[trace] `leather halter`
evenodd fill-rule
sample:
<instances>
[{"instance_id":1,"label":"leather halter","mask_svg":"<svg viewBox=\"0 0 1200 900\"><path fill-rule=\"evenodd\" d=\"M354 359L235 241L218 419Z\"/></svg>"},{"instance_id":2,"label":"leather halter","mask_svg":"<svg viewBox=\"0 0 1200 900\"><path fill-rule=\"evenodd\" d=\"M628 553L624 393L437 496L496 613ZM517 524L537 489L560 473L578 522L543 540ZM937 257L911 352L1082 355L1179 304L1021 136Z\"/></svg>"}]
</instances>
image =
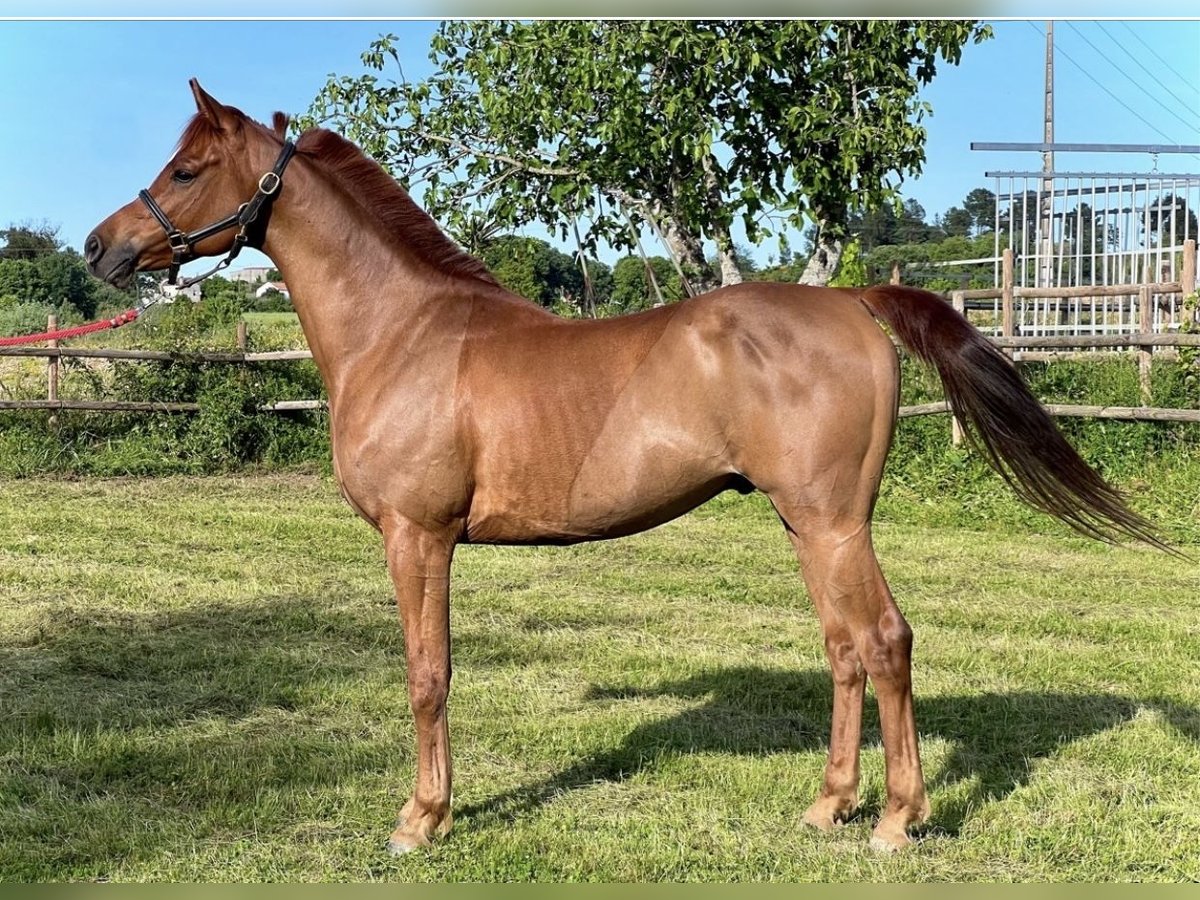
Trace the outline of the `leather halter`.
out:
<instances>
[{"instance_id":1,"label":"leather halter","mask_svg":"<svg viewBox=\"0 0 1200 900\"><path fill-rule=\"evenodd\" d=\"M282 175L295 150L294 142L286 141L273 168L259 179L257 190L251 199L225 218L191 232L183 232L172 224L167 215L144 188L138 196L165 231L172 254L172 261L168 271L167 284L176 285L180 265L197 258L194 246L209 237L235 227L239 228L228 255L209 271L201 275L183 281L179 286L183 288L189 287L227 267L246 245L252 242L247 230L258 218L264 207L269 205L278 194L282 184Z\"/></svg>"}]
</instances>

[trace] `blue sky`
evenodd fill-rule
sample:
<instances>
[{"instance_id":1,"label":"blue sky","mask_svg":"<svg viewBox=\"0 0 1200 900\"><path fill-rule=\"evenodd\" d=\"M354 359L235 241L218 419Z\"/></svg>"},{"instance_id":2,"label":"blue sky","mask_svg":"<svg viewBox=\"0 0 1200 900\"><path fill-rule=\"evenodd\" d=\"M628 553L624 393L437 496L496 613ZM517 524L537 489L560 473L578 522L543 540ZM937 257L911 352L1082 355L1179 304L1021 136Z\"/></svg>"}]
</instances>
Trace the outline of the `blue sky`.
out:
<instances>
[{"instance_id":1,"label":"blue sky","mask_svg":"<svg viewBox=\"0 0 1200 900\"><path fill-rule=\"evenodd\" d=\"M326 21L0 21L0 224L48 221L60 227L60 237L78 249L92 226L134 196L164 164L184 124L194 110L186 79L195 75L211 94L262 120L275 110L302 113L331 73L350 74L361 70L359 55L380 32L399 34L406 74L415 79L428 72L427 49L436 21L376 20ZM1132 21L1056 21L1056 140L1076 142L1200 144L1200 20ZM994 20L995 39L966 47L960 67L945 67L923 96L933 105L924 175L906 184L902 193L921 202L930 216L958 203L973 186L991 186L984 171L1041 168L1039 155L970 151L971 141L1037 141L1041 139L1044 47L1043 20ZM1102 157L1059 155L1059 170L1146 171L1153 161L1142 155L1112 154ZM1199 172L1200 157L1163 155L1158 161L1159 171ZM61 1L40 7L38 15L84 13ZM292 14L315 13L302 3L289 6ZM762 261L774 248L773 242L757 251ZM262 256L246 254L246 264L262 263ZM0 15L17 13L0 0ZM218 2L210 12L229 15ZM362 15L371 4L358 3Z\"/></svg>"}]
</instances>

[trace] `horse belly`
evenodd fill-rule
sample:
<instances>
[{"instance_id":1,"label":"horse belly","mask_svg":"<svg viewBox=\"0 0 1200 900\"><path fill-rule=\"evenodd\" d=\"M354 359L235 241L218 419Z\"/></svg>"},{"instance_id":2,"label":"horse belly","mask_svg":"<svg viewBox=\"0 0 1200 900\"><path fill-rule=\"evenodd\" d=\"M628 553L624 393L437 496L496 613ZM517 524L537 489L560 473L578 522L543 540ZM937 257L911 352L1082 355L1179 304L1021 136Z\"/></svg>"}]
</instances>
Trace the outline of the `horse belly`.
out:
<instances>
[{"instance_id":1,"label":"horse belly","mask_svg":"<svg viewBox=\"0 0 1200 900\"><path fill-rule=\"evenodd\" d=\"M652 528L687 512L735 484L730 474L707 471L660 481L648 477L604 484L585 476L577 490L553 503L541 503L516 495L513 503L489 502L488 498L476 497L468 523L467 540L472 543L528 544L566 544L624 536Z\"/></svg>"},{"instance_id":2,"label":"horse belly","mask_svg":"<svg viewBox=\"0 0 1200 900\"><path fill-rule=\"evenodd\" d=\"M728 441L719 427L693 414L681 415L682 407L659 394L652 408L623 402L609 412L605 425L586 448L572 454L545 454L520 462L510 461L504 473L493 472L477 486L468 523L468 539L474 542L513 543L568 543L621 536L642 531L677 517L731 486L736 476L728 463Z\"/></svg>"}]
</instances>

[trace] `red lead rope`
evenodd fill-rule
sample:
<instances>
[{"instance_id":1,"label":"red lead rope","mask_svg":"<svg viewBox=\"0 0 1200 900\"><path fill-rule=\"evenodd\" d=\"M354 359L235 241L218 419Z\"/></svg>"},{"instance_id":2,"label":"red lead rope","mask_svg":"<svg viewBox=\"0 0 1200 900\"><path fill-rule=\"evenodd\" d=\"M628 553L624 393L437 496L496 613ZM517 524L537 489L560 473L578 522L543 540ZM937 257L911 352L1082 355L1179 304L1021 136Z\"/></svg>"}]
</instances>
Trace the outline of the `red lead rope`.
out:
<instances>
[{"instance_id":1,"label":"red lead rope","mask_svg":"<svg viewBox=\"0 0 1200 900\"><path fill-rule=\"evenodd\" d=\"M118 327L136 320L139 315L139 310L131 308L111 318L69 328L33 334L8 337L0 337L0 347L12 346L42 342L52 340L63 340L91 333Z\"/></svg>"}]
</instances>

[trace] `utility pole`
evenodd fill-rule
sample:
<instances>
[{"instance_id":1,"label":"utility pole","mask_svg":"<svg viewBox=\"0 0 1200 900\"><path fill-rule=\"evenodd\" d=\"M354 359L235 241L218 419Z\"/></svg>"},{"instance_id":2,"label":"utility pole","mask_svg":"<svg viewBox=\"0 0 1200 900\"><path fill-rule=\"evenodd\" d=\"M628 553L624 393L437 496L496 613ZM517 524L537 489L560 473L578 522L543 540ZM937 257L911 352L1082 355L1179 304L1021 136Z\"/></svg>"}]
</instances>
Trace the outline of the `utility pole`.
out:
<instances>
[{"instance_id":1,"label":"utility pole","mask_svg":"<svg viewBox=\"0 0 1200 900\"><path fill-rule=\"evenodd\" d=\"M1053 192L1054 152L1048 149L1043 152L1043 172L1039 229L1040 234L1038 286L1050 287L1053 273ZM1051 20L1046 22L1044 121L1044 143L1050 146L1054 141L1054 104L1053 100L1054 84L1054 24Z\"/></svg>"}]
</instances>

